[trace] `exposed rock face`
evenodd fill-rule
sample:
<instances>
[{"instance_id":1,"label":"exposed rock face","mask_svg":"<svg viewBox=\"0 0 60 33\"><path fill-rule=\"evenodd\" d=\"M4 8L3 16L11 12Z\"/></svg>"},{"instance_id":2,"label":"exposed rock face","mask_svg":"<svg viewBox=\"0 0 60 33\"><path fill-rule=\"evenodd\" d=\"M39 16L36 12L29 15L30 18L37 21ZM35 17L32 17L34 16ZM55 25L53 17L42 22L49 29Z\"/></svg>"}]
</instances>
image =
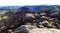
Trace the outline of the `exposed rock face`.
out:
<instances>
[{"instance_id":1,"label":"exposed rock face","mask_svg":"<svg viewBox=\"0 0 60 33\"><path fill-rule=\"evenodd\" d=\"M34 26L30 25L23 25L21 26L16 29L15 29L14 33L60 33L60 30L56 29L53 29L49 28L51 29L47 28L38 28Z\"/></svg>"},{"instance_id":2,"label":"exposed rock face","mask_svg":"<svg viewBox=\"0 0 60 33\"><path fill-rule=\"evenodd\" d=\"M60 30L56 29L52 29L42 28L35 28L37 29L33 29L28 32L31 33L60 33Z\"/></svg>"},{"instance_id":3,"label":"exposed rock face","mask_svg":"<svg viewBox=\"0 0 60 33\"><path fill-rule=\"evenodd\" d=\"M37 28L37 27L30 25L23 25L21 26L16 29L15 29L14 33L29 33L29 30Z\"/></svg>"}]
</instances>

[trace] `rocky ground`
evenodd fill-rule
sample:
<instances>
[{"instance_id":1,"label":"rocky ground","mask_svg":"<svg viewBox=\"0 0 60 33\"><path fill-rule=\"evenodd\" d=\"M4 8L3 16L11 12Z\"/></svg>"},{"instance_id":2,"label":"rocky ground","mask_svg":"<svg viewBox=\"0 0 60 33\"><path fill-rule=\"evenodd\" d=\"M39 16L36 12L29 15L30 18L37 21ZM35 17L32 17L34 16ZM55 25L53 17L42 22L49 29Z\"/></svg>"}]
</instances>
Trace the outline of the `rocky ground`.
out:
<instances>
[{"instance_id":1,"label":"rocky ground","mask_svg":"<svg viewBox=\"0 0 60 33\"><path fill-rule=\"evenodd\" d=\"M51 29L47 28L37 28L36 26L26 25L22 25L22 26L17 28L14 32L15 33L60 33L60 30L58 29L57 29L49 28Z\"/></svg>"},{"instance_id":2,"label":"rocky ground","mask_svg":"<svg viewBox=\"0 0 60 33\"><path fill-rule=\"evenodd\" d=\"M0 24L0 33L60 33L60 10L57 6L55 7L52 6L51 8L45 8L41 10L38 11L40 12L36 12L33 10L28 9L30 8L22 7L22 9L20 8L22 10L17 10L15 13L13 10L13 12L10 10L2 15L1 17ZM49 10L50 10L50 11L49 12Z\"/></svg>"}]
</instances>

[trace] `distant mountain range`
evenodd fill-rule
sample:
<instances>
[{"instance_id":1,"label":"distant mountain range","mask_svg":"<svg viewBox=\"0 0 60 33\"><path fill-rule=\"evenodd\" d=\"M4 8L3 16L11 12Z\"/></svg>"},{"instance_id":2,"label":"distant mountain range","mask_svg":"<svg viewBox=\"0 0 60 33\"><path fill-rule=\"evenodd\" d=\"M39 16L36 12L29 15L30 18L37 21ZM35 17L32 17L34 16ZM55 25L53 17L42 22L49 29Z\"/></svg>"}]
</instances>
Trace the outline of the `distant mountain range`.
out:
<instances>
[{"instance_id":1,"label":"distant mountain range","mask_svg":"<svg viewBox=\"0 0 60 33\"><path fill-rule=\"evenodd\" d=\"M37 5L33 6L0 6L0 10L4 10L13 9L19 9L23 7L26 7L32 10L36 10L34 11L39 10L44 8L48 8L52 6L53 5ZM60 5L57 6L60 8Z\"/></svg>"},{"instance_id":2,"label":"distant mountain range","mask_svg":"<svg viewBox=\"0 0 60 33\"><path fill-rule=\"evenodd\" d=\"M32 10L37 10L41 9L45 7L46 8L50 6L44 5L39 5L35 6L24 6L27 7ZM0 6L0 10L4 10L7 9L5 10L10 9L18 9L22 7L25 7L23 6Z\"/></svg>"}]
</instances>

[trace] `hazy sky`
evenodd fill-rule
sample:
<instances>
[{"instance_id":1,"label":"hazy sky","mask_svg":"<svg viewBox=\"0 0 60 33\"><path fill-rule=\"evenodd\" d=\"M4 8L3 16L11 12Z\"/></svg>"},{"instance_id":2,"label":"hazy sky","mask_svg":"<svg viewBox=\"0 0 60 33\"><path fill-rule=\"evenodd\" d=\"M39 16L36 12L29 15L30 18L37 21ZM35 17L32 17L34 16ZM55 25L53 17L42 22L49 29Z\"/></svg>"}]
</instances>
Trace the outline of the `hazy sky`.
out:
<instances>
[{"instance_id":1,"label":"hazy sky","mask_svg":"<svg viewBox=\"0 0 60 33\"><path fill-rule=\"evenodd\" d=\"M17 6L15 5L19 6L30 5L60 5L60 0L0 0L0 6Z\"/></svg>"}]
</instances>

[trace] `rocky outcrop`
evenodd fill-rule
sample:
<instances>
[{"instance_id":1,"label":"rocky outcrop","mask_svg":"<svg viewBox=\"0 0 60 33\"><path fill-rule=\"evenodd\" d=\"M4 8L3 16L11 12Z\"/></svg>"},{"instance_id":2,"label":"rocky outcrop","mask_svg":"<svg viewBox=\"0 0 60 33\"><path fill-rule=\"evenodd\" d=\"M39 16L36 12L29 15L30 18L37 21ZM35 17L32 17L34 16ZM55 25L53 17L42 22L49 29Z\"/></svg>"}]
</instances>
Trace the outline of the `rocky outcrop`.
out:
<instances>
[{"instance_id":1,"label":"rocky outcrop","mask_svg":"<svg viewBox=\"0 0 60 33\"><path fill-rule=\"evenodd\" d=\"M34 26L30 25L23 25L21 26L16 29L15 29L14 33L60 33L60 30L51 28L50 29L48 28L38 28Z\"/></svg>"}]
</instances>

